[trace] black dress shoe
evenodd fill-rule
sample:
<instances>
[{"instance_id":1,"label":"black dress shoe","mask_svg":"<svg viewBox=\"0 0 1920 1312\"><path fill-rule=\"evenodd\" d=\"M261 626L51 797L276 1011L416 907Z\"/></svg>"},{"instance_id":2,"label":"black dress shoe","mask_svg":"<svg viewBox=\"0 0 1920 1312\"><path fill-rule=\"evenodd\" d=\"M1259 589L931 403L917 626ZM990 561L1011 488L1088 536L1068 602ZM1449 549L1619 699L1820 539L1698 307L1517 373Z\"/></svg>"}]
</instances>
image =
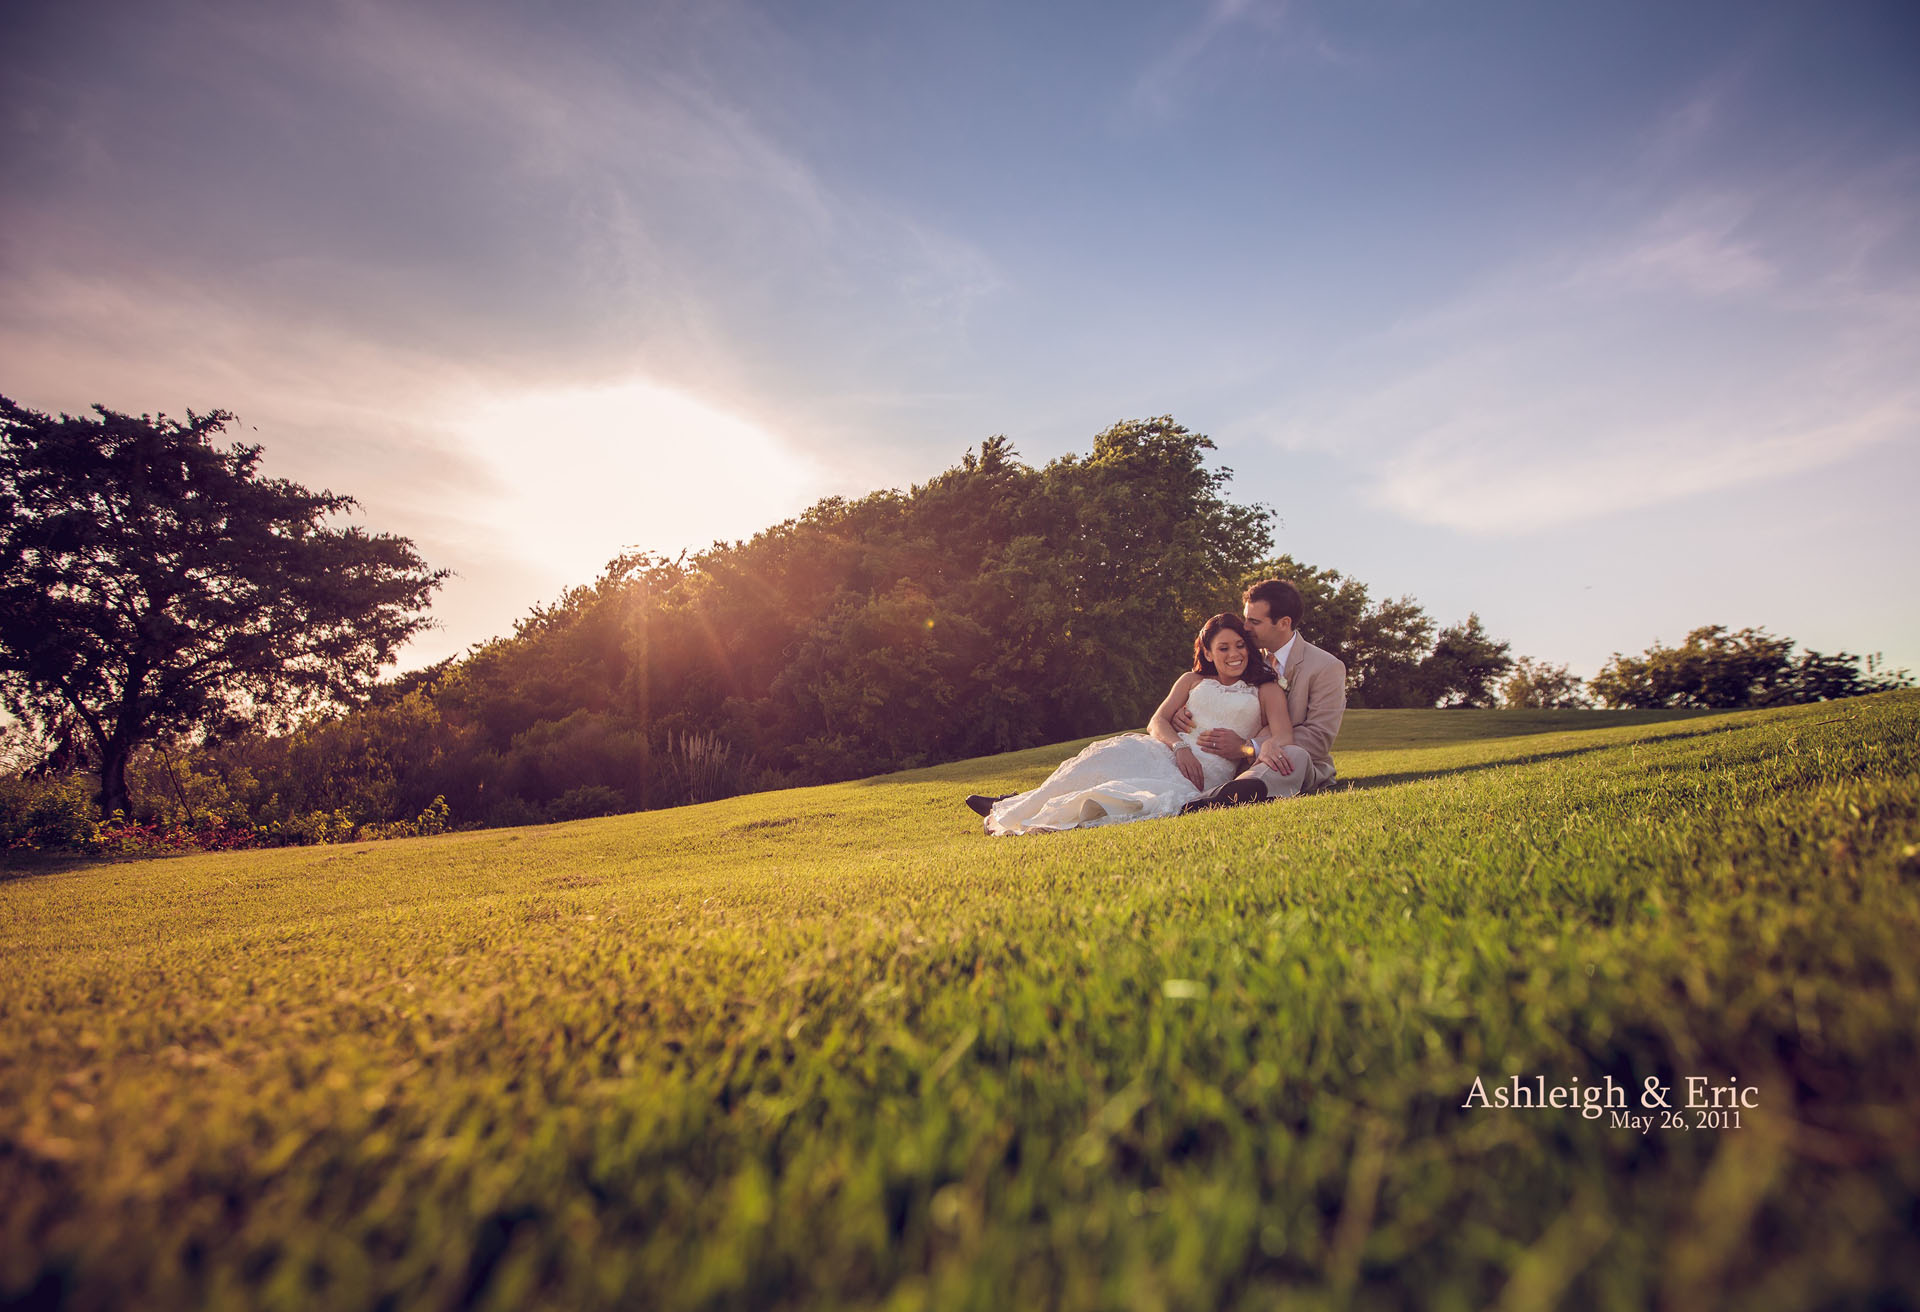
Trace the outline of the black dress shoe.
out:
<instances>
[{"instance_id":1,"label":"black dress shoe","mask_svg":"<svg viewBox=\"0 0 1920 1312\"><path fill-rule=\"evenodd\" d=\"M983 818L989 814L996 803L1015 794L1010 794L995 796L988 796L977 794L967 796L964 804Z\"/></svg>"},{"instance_id":2,"label":"black dress shoe","mask_svg":"<svg viewBox=\"0 0 1920 1312\"><path fill-rule=\"evenodd\" d=\"M1236 778L1184 805L1180 813L1184 815L1206 810L1267 801L1269 796L1266 786L1261 780L1250 778Z\"/></svg>"}]
</instances>

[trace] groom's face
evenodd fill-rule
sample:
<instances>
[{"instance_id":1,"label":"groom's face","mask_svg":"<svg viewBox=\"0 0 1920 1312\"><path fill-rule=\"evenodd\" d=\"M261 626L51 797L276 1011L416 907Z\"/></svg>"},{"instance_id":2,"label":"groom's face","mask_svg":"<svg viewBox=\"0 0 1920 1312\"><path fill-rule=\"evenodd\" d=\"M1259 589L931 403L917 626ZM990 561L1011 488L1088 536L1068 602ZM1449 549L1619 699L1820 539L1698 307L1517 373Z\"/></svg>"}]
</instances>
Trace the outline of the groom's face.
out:
<instances>
[{"instance_id":1,"label":"groom's face","mask_svg":"<svg viewBox=\"0 0 1920 1312\"><path fill-rule=\"evenodd\" d=\"M1277 620L1270 617L1268 603L1259 599L1247 602L1244 612L1244 617L1248 630L1263 651L1271 653L1283 646L1292 635L1292 620L1284 615Z\"/></svg>"}]
</instances>

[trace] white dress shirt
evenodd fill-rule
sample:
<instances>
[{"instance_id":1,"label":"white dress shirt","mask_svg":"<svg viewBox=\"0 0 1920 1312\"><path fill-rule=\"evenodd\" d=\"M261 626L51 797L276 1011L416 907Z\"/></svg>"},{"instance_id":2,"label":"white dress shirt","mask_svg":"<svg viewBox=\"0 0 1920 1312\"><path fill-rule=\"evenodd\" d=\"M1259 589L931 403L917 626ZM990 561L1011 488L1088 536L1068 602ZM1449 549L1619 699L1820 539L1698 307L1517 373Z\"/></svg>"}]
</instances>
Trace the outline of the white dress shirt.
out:
<instances>
[{"instance_id":1,"label":"white dress shirt","mask_svg":"<svg viewBox=\"0 0 1920 1312\"><path fill-rule=\"evenodd\" d=\"M1290 636L1288 642L1270 656L1269 663L1276 674L1284 675L1286 662L1293 646L1298 638L1297 633Z\"/></svg>"}]
</instances>

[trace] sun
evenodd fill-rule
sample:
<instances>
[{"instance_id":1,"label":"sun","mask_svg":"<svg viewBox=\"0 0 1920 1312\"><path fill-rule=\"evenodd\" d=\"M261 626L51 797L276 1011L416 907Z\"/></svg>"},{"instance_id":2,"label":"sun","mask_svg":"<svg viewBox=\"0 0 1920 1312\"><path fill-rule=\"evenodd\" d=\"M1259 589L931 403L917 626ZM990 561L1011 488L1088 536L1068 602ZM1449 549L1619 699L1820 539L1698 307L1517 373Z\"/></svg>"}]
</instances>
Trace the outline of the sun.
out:
<instances>
[{"instance_id":1,"label":"sun","mask_svg":"<svg viewBox=\"0 0 1920 1312\"><path fill-rule=\"evenodd\" d=\"M590 579L618 552L636 548L669 554L745 536L797 513L825 493L825 474L815 463L764 429L690 394L636 378L605 386L540 389L496 397L457 418L451 427L467 453L491 478L490 545L577 583Z\"/></svg>"}]
</instances>

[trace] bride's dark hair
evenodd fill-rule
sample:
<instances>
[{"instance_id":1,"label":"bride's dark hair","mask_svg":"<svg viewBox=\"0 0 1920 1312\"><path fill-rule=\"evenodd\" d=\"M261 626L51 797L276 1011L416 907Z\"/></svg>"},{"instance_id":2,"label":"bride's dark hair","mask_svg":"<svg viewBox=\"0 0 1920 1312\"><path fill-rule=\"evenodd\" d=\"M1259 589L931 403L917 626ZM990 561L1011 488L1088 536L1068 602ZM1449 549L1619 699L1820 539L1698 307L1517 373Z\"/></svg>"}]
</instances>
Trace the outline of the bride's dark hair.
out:
<instances>
[{"instance_id":1,"label":"bride's dark hair","mask_svg":"<svg viewBox=\"0 0 1920 1312\"><path fill-rule=\"evenodd\" d=\"M1231 630L1239 635L1248 648L1249 658L1247 668L1240 678L1253 687L1275 680L1277 676L1260 651L1258 645L1250 635L1241 616L1230 612L1215 614L1204 624L1195 639L1193 672L1218 679L1218 673L1208 653L1212 642L1223 630Z\"/></svg>"}]
</instances>

